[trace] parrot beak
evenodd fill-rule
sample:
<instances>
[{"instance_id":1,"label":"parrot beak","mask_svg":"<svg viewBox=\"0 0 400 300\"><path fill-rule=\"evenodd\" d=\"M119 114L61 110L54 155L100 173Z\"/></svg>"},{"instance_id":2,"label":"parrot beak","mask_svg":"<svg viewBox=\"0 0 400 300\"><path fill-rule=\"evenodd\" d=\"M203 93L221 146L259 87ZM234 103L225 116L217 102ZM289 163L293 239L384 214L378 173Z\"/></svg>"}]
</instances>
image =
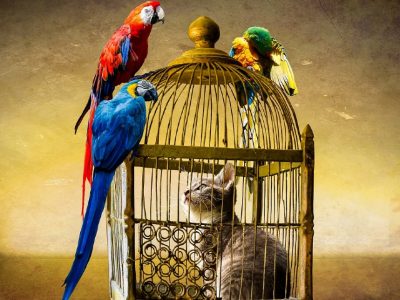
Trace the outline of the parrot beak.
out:
<instances>
[{"instance_id":1,"label":"parrot beak","mask_svg":"<svg viewBox=\"0 0 400 300\"><path fill-rule=\"evenodd\" d=\"M152 89L147 90L143 97L144 97L145 101L152 101L156 102L158 99L158 94L156 90L157 89L152 88Z\"/></svg>"},{"instance_id":2,"label":"parrot beak","mask_svg":"<svg viewBox=\"0 0 400 300\"><path fill-rule=\"evenodd\" d=\"M135 90L134 95L135 93L135 97L139 96L143 97L145 101L157 101L158 99L158 94L156 89L153 84L148 81L144 80L140 80L135 84L131 85Z\"/></svg>"},{"instance_id":3,"label":"parrot beak","mask_svg":"<svg viewBox=\"0 0 400 300\"><path fill-rule=\"evenodd\" d=\"M151 23L152 25L156 23L161 21L164 25L164 20L165 14L163 9L159 6L158 6L155 11L151 20Z\"/></svg>"},{"instance_id":4,"label":"parrot beak","mask_svg":"<svg viewBox=\"0 0 400 300\"><path fill-rule=\"evenodd\" d=\"M151 20L151 24L153 25L156 24L159 20L158 16L155 12Z\"/></svg>"}]
</instances>

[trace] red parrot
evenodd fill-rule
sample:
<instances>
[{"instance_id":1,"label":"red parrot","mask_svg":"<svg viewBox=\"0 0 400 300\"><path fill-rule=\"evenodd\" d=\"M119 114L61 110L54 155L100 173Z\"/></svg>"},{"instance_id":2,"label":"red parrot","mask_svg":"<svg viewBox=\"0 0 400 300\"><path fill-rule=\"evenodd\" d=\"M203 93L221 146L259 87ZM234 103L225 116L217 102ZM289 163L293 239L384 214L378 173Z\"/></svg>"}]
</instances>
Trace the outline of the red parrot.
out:
<instances>
[{"instance_id":1,"label":"red parrot","mask_svg":"<svg viewBox=\"0 0 400 300\"><path fill-rule=\"evenodd\" d=\"M148 38L152 29L152 25L160 21L164 22L164 12L158 1L148 1L134 8L125 20L123 25L116 30L104 47L100 55L98 66L92 84L91 92L87 103L75 126L75 134L85 114L89 111L89 116L83 174L82 193L82 217L84 212L85 182L87 179L92 185L92 178L93 164L91 155L92 151L92 125L95 111L99 103L103 100L108 100L112 98L112 94L116 86L122 83L129 81L141 67L148 53Z\"/></svg>"}]
</instances>

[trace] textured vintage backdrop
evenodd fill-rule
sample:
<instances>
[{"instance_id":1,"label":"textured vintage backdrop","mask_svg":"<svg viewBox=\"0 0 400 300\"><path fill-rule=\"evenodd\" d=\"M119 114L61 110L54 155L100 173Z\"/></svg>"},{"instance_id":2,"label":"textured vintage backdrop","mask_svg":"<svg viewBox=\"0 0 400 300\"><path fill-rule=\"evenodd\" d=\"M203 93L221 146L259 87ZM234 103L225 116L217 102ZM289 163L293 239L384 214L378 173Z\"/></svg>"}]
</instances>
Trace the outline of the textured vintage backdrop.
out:
<instances>
[{"instance_id":1,"label":"textured vintage backdrop","mask_svg":"<svg viewBox=\"0 0 400 300\"><path fill-rule=\"evenodd\" d=\"M193 1L165 0L162 4L166 12L166 23L153 27L148 58L140 73L164 66L192 45L186 34L187 25L199 15L208 15L220 24L221 36L216 48L228 51L232 40L249 26L256 25L267 27L286 48L296 76L300 93L291 99L302 129L308 122L314 130L316 146L315 203L315 299L400 299L400 287L394 281L400 277L400 149L399 53L400 7L399 1L336 1L318 0L284 1L280 0L246 1ZM86 100L101 47L138 1L72 0L2 1L0 5L0 167L1 171L0 182L0 299L55 299L61 295L61 283L69 267L81 225L80 212L80 187L84 145L84 127L74 136L72 127ZM105 226L103 221L95 247L94 258L76 293L77 299L101 299L107 296L107 276Z\"/></svg>"}]
</instances>

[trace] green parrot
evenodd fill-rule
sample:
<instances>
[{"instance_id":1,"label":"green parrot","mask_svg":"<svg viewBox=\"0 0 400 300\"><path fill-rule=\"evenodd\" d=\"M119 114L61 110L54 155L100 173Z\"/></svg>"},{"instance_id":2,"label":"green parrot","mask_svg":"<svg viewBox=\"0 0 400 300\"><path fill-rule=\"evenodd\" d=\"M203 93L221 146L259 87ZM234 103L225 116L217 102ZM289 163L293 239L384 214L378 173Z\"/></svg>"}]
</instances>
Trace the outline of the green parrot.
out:
<instances>
[{"instance_id":1,"label":"green parrot","mask_svg":"<svg viewBox=\"0 0 400 300\"><path fill-rule=\"evenodd\" d=\"M286 55L284 47L274 38L273 38L268 30L262 27L250 27L244 32L243 37L234 38L230 52L230 56L237 60L245 67L261 73L279 85L281 88L287 95L292 96L298 93L297 87L292 69Z\"/></svg>"},{"instance_id":2,"label":"green parrot","mask_svg":"<svg viewBox=\"0 0 400 300\"><path fill-rule=\"evenodd\" d=\"M242 37L238 37L233 40L231 49L229 55L240 63L244 67L262 74L276 83L287 95L292 96L298 93L297 87L292 69L286 55L285 48L274 38L273 38L268 30L262 27L250 27L244 33ZM237 98L240 104L241 109L242 129L242 147L247 148L259 148L258 131L258 112L254 100L257 92L257 86L252 87L248 84L243 85L238 83L236 86ZM249 177L246 181L248 186L248 198L253 190L253 180ZM252 162L248 166L253 167Z\"/></svg>"}]
</instances>

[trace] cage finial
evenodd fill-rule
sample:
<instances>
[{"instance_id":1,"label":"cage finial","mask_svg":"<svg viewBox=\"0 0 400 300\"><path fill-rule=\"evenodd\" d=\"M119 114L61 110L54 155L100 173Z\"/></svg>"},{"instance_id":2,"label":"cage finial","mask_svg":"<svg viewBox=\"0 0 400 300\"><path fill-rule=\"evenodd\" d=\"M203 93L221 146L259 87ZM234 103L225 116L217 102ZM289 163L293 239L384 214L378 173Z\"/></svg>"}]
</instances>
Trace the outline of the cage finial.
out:
<instances>
[{"instance_id":1,"label":"cage finial","mask_svg":"<svg viewBox=\"0 0 400 300\"><path fill-rule=\"evenodd\" d=\"M179 57L170 62L169 66L184 64L212 62L224 63L232 65L240 65L239 62L231 57L225 52L214 47L220 36L220 32L218 24L210 18L205 16L200 16L189 25L188 32L189 38L194 42L195 46L194 48L186 51ZM183 77L183 82L191 78L190 73L188 78Z\"/></svg>"},{"instance_id":2,"label":"cage finial","mask_svg":"<svg viewBox=\"0 0 400 300\"><path fill-rule=\"evenodd\" d=\"M220 32L219 27L216 22L215 22L210 18L206 16L200 16L189 25L188 32L189 37L195 44L195 48L214 48L215 44L218 40L220 36Z\"/></svg>"}]
</instances>

